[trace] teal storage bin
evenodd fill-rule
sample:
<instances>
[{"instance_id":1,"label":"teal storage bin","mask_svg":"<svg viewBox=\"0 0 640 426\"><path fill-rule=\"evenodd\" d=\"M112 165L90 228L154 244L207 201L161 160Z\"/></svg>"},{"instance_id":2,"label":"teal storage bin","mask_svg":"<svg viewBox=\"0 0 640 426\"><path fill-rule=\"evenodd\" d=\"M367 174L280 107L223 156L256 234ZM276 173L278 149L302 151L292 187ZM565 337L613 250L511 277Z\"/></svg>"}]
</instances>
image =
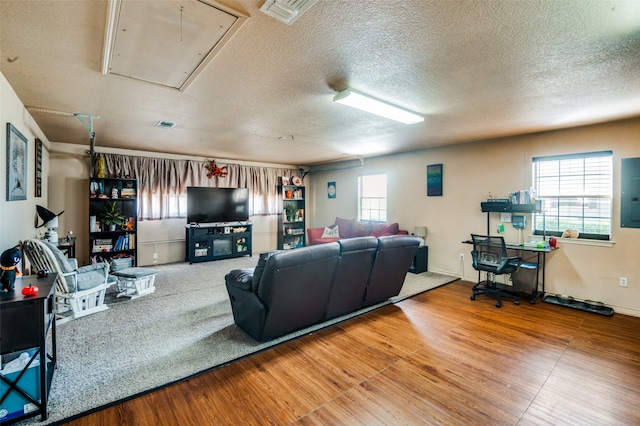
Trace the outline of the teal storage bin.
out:
<instances>
[{"instance_id":1,"label":"teal storage bin","mask_svg":"<svg viewBox=\"0 0 640 426\"><path fill-rule=\"evenodd\" d=\"M10 390L10 385L0 378L0 399L5 397L0 406L0 422L8 421L22 416L38 409L35 405L14 389ZM17 384L20 389L35 400L40 401L40 364L36 358L20 379ZM20 374L22 370L21 368L9 369L5 368L0 373L2 377L13 383ZM3 362L6 356L3 355Z\"/></svg>"}]
</instances>

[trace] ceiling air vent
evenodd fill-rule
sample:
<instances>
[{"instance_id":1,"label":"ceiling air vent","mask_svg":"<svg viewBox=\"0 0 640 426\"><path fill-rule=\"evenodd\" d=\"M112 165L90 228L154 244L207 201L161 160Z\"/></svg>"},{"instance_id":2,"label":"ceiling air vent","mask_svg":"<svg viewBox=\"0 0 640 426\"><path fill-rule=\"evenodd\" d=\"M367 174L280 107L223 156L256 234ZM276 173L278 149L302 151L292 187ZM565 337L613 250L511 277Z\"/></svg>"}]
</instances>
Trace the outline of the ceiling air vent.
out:
<instances>
[{"instance_id":1,"label":"ceiling air vent","mask_svg":"<svg viewBox=\"0 0 640 426\"><path fill-rule=\"evenodd\" d=\"M162 121L158 121L155 125L155 127L166 129L170 129L175 127L176 125L176 123L160 120Z\"/></svg>"},{"instance_id":2,"label":"ceiling air vent","mask_svg":"<svg viewBox=\"0 0 640 426\"><path fill-rule=\"evenodd\" d=\"M260 9L263 12L288 25L292 24L317 2L319 0L267 0Z\"/></svg>"}]
</instances>

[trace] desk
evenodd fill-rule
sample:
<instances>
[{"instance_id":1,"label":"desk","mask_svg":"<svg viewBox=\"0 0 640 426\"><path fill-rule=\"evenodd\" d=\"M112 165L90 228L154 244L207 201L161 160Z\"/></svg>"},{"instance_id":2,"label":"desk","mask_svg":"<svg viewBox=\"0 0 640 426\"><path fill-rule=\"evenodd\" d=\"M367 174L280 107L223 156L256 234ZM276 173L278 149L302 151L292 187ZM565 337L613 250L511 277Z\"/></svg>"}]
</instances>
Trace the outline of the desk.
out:
<instances>
[{"instance_id":1,"label":"desk","mask_svg":"<svg viewBox=\"0 0 640 426\"><path fill-rule=\"evenodd\" d=\"M70 241L68 241L66 237L64 238L60 238L58 241L57 248L67 255L68 258L75 258L75 249L76 237L71 237Z\"/></svg>"},{"instance_id":2,"label":"desk","mask_svg":"<svg viewBox=\"0 0 640 426\"><path fill-rule=\"evenodd\" d=\"M536 257L536 263L539 265L538 270L539 272L536 277L536 284L535 289L530 300L531 305L535 303L537 299L543 297L545 292L545 277L546 255L547 254L559 249L550 247L541 248L524 246L520 244L514 244L506 243L507 250L518 251L523 259L523 262L529 260L525 258L524 253L531 253L532 257ZM541 270L542 277L542 290L539 289L540 279L539 275Z\"/></svg>"},{"instance_id":3,"label":"desk","mask_svg":"<svg viewBox=\"0 0 640 426\"><path fill-rule=\"evenodd\" d=\"M528 246L523 246L522 244L506 243L505 242L507 250L516 251L520 252L519 256L523 258L523 262L530 260L534 257L536 258L536 263L539 265L536 280L535 290L531 295L530 303L535 304L536 300L544 296L545 290L545 274L546 254L559 249L550 247L540 248ZM474 245L472 240L467 240L462 243ZM523 253L530 253L530 258L526 259ZM502 290L509 291L509 286L502 286L508 288L501 288ZM540 272L542 274L542 278L540 281ZM542 288L540 291L540 282L542 284Z\"/></svg>"},{"instance_id":4,"label":"desk","mask_svg":"<svg viewBox=\"0 0 640 426\"><path fill-rule=\"evenodd\" d=\"M13 422L40 414L42 420L46 420L48 396L56 363L55 284L56 273L50 273L47 277L39 278L33 275L16 278L14 292L0 293L0 334L2 341L3 362L7 355L29 351L30 363L19 371L0 375L0 415L0 423L7 421ZM31 284L38 286L38 294L34 296L23 296L21 290ZM39 367L28 367L38 359ZM33 410L25 412L25 407L31 406ZM47 337L51 333L50 347Z\"/></svg>"}]
</instances>

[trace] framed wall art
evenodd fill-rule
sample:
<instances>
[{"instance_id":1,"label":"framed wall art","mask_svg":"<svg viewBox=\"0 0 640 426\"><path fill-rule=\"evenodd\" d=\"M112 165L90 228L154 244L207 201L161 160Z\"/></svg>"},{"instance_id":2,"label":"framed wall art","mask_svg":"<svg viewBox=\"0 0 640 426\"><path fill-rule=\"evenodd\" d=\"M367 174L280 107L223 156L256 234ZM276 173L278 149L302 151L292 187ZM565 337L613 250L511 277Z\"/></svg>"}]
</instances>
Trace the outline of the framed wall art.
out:
<instances>
[{"instance_id":1,"label":"framed wall art","mask_svg":"<svg viewBox=\"0 0 640 426\"><path fill-rule=\"evenodd\" d=\"M328 182L327 187L327 194L329 199L333 199L336 198L336 182Z\"/></svg>"},{"instance_id":2,"label":"framed wall art","mask_svg":"<svg viewBox=\"0 0 640 426\"><path fill-rule=\"evenodd\" d=\"M443 164L435 164L433 165L427 165L427 196L443 196Z\"/></svg>"},{"instance_id":3,"label":"framed wall art","mask_svg":"<svg viewBox=\"0 0 640 426\"><path fill-rule=\"evenodd\" d=\"M28 143L27 138L22 135L18 129L10 123L7 124L7 201L22 200L27 200L27 160L28 156L27 153Z\"/></svg>"},{"instance_id":4,"label":"framed wall art","mask_svg":"<svg viewBox=\"0 0 640 426\"><path fill-rule=\"evenodd\" d=\"M35 190L34 197L42 197L42 165L43 145L40 139L36 138L35 141Z\"/></svg>"}]
</instances>

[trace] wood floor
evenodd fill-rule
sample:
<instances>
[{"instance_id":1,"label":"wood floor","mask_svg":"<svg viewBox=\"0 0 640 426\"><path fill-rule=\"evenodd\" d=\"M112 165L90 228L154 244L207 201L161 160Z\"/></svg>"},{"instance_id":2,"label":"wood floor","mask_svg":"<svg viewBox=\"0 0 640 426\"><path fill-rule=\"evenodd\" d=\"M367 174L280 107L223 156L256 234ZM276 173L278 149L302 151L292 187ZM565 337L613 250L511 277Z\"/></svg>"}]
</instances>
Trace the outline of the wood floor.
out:
<instances>
[{"instance_id":1,"label":"wood floor","mask_svg":"<svg viewBox=\"0 0 640 426\"><path fill-rule=\"evenodd\" d=\"M211 372L67 423L71 425L343 425L473 425L640 425L640 318L617 314L607 317L540 302L532 305L525 301L518 306L506 300L499 310L486 295L470 301L471 283L459 281L260 353Z\"/></svg>"}]
</instances>

